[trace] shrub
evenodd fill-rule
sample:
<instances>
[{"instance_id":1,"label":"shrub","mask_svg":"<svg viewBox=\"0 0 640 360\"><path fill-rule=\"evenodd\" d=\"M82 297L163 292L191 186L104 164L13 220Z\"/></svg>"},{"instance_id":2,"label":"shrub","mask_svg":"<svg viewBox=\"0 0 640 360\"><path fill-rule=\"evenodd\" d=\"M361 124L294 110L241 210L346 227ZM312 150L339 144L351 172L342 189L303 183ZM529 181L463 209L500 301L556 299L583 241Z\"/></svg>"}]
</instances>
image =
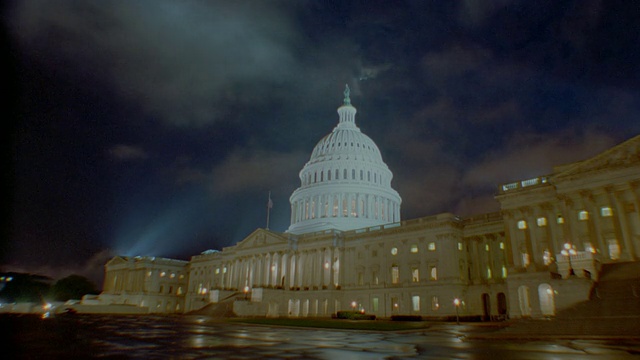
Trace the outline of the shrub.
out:
<instances>
[{"instance_id":1,"label":"shrub","mask_svg":"<svg viewBox=\"0 0 640 360\"><path fill-rule=\"evenodd\" d=\"M336 315L336 318L340 319L359 320L374 320L376 319L376 315L370 314L366 314L356 311L338 311Z\"/></svg>"},{"instance_id":2,"label":"shrub","mask_svg":"<svg viewBox=\"0 0 640 360\"><path fill-rule=\"evenodd\" d=\"M422 317L418 315L394 315L390 317L392 321L422 321Z\"/></svg>"}]
</instances>

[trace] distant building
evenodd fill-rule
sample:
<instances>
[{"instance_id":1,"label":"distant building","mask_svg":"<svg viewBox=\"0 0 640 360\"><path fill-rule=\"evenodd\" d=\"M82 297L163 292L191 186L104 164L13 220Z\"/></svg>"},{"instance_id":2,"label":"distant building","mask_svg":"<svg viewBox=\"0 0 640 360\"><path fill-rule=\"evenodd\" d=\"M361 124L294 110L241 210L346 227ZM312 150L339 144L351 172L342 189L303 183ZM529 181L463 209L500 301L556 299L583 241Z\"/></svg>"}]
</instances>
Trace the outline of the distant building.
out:
<instances>
[{"instance_id":1,"label":"distant building","mask_svg":"<svg viewBox=\"0 0 640 360\"><path fill-rule=\"evenodd\" d=\"M374 142L355 126L356 109L351 105L347 88L336 128L319 142L300 173L301 186L291 196L291 225L285 233L259 228L234 246L193 256L190 262L162 259L117 257L107 263L104 290L98 299L111 304L129 304L147 308L147 312L183 312L232 301L234 313L244 316L328 317L340 310L360 310L385 318L398 314L442 318L455 315L491 318L547 316L587 298L601 263L638 260L640 256L640 135L590 159L557 167L552 174L500 186L496 198L501 204L501 212L463 218L447 213L408 220L400 220L401 197L391 187L392 175Z\"/></svg>"}]
</instances>

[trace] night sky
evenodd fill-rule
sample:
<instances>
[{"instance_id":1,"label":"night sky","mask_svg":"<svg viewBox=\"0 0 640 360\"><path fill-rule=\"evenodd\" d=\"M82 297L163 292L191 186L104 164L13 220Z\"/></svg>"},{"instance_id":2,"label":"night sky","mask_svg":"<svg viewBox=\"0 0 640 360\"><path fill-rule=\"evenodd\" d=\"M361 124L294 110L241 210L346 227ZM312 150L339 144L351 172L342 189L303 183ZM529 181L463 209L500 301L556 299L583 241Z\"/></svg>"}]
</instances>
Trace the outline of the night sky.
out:
<instances>
[{"instance_id":1,"label":"night sky","mask_svg":"<svg viewBox=\"0 0 640 360\"><path fill-rule=\"evenodd\" d=\"M349 83L358 127L376 142L394 175L392 185L402 196L403 220L445 212L466 216L499 210L494 198L499 184L549 174L553 166L589 157L640 133L640 2L636 1L282 1L24 1L3 1L2 20L5 101L3 121L4 211L0 255L1 270L34 272L58 278L73 273L88 276L100 284L104 262L115 254L161 256L186 259L203 251L233 245L259 227L265 227L268 192L272 192L271 230L286 231L290 217L289 195L300 185L298 175L316 143L337 124L344 86Z\"/></svg>"}]
</instances>

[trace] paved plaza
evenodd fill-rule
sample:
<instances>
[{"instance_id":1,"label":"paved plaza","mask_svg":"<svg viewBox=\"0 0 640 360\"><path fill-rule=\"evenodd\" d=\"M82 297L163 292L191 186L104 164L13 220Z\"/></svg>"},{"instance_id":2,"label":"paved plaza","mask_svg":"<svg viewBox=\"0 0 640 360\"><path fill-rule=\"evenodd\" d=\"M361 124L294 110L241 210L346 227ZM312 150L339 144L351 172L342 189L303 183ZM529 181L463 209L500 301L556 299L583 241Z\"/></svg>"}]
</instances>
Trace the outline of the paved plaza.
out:
<instances>
[{"instance_id":1,"label":"paved plaza","mask_svg":"<svg viewBox=\"0 0 640 360\"><path fill-rule=\"evenodd\" d=\"M48 319L0 318L3 331L2 349L13 358L99 358L120 359L133 358L156 359L421 359L593 359L610 359L631 358L640 353L640 338L597 338L586 336L582 339L555 338L492 338L492 334L499 334L501 330L490 326L475 324L434 324L425 329L402 332L370 332L342 330L276 327L231 323L200 316L168 317L140 317L79 316L71 318Z\"/></svg>"}]
</instances>

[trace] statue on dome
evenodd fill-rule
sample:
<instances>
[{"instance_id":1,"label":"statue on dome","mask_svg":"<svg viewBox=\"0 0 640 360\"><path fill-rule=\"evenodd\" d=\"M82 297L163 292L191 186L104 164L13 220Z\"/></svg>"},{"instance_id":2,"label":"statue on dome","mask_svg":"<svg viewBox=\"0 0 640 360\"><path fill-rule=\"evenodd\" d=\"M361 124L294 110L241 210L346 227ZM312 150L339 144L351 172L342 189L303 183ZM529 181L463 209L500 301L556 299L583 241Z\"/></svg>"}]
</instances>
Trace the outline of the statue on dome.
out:
<instances>
[{"instance_id":1,"label":"statue on dome","mask_svg":"<svg viewBox=\"0 0 640 360\"><path fill-rule=\"evenodd\" d=\"M345 85L344 96L344 105L351 105L350 102L350 89L348 85L348 84Z\"/></svg>"}]
</instances>

